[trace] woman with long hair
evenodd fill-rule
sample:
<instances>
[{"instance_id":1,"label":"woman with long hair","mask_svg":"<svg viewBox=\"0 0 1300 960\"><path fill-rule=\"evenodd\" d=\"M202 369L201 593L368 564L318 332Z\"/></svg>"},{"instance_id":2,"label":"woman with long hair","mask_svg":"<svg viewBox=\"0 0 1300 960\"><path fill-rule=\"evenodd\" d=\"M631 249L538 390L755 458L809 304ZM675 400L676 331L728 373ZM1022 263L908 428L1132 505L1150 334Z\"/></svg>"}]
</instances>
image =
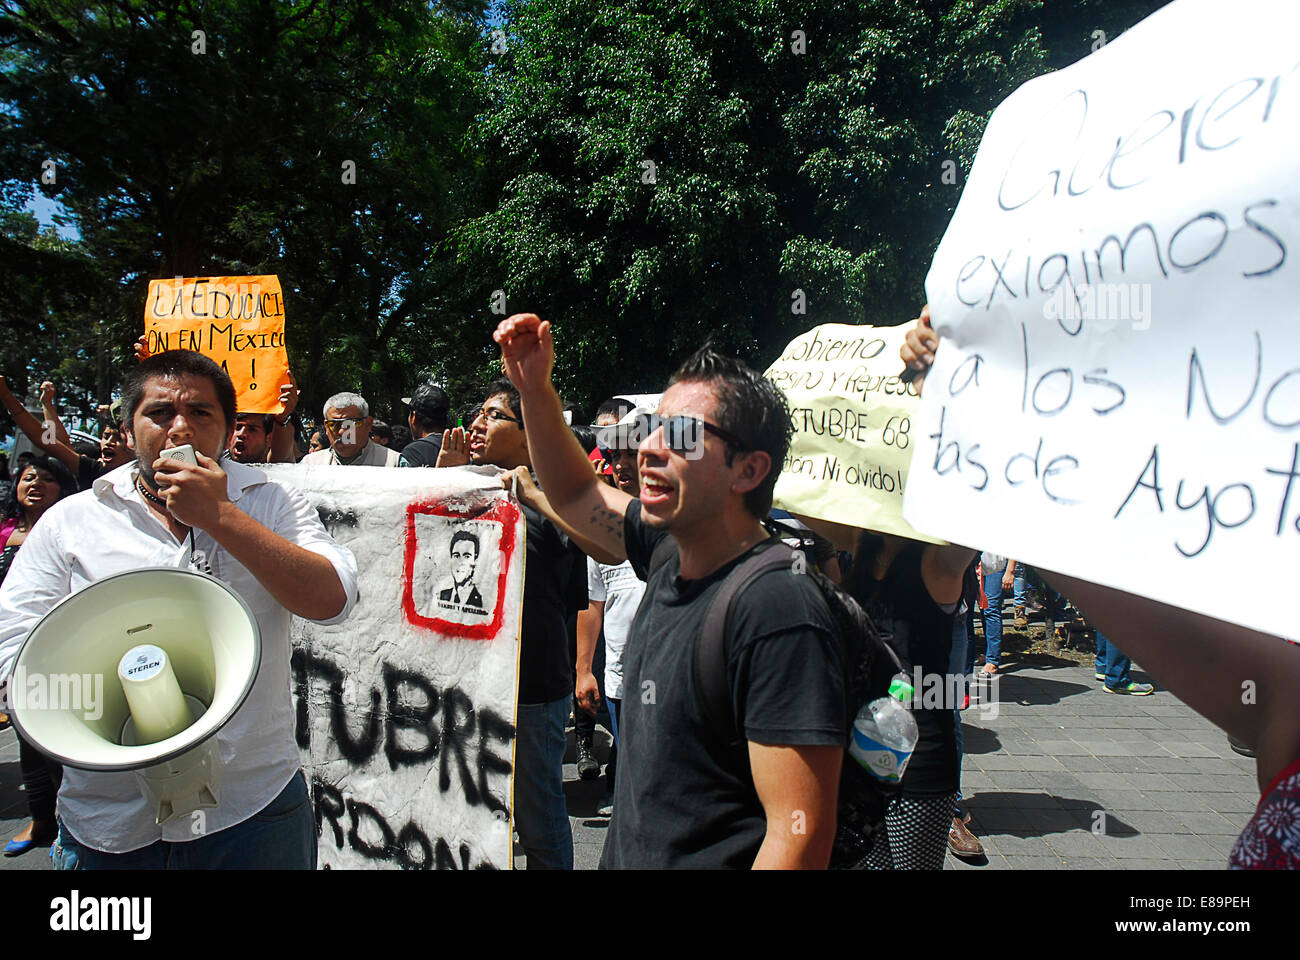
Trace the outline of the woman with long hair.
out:
<instances>
[{"instance_id":1,"label":"woman with long hair","mask_svg":"<svg viewBox=\"0 0 1300 960\"><path fill-rule=\"evenodd\" d=\"M3 517L0 521L0 583L4 579L15 557L34 526L56 501L77 492L77 481L65 465L56 459L43 455L36 457L20 471L16 480L6 492ZM59 766L18 735L20 764L32 820L4 849L5 856L17 856L33 847L53 839L56 833L55 802L62 771Z\"/></svg>"}]
</instances>

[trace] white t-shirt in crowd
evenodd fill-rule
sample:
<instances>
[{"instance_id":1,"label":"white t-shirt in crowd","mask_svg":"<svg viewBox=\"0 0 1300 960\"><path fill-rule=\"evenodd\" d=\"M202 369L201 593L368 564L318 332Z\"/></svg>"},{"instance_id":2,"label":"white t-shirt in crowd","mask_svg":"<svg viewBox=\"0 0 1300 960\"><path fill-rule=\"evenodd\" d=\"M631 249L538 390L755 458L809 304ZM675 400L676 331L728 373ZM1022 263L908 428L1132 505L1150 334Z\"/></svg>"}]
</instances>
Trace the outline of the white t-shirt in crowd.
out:
<instances>
[{"instance_id":1,"label":"white t-shirt in crowd","mask_svg":"<svg viewBox=\"0 0 1300 960\"><path fill-rule=\"evenodd\" d=\"M639 579L628 561L613 566L600 563L588 557L588 596L590 601L601 601L605 603L603 625L606 648L605 673L605 697L622 700L623 671L622 658L626 641L632 622L645 590L645 583Z\"/></svg>"},{"instance_id":2,"label":"white t-shirt in crowd","mask_svg":"<svg viewBox=\"0 0 1300 960\"><path fill-rule=\"evenodd\" d=\"M991 573L1003 571L1007 566L1009 558L994 554L988 551L984 551L981 555L981 562L983 566L983 570L986 575Z\"/></svg>"}]
</instances>

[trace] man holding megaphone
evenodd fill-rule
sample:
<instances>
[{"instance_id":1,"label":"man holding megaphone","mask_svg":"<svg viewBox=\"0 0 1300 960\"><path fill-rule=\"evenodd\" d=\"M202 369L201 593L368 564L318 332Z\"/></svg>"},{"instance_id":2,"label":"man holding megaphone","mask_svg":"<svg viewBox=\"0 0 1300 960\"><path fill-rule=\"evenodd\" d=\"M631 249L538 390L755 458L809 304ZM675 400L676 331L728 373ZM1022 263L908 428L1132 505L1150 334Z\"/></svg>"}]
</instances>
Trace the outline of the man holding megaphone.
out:
<instances>
[{"instance_id":1,"label":"man holding megaphone","mask_svg":"<svg viewBox=\"0 0 1300 960\"><path fill-rule=\"evenodd\" d=\"M331 540L305 498L249 466L220 458L230 441L235 423L235 392L229 377L210 359L188 351L169 351L146 359L130 372L122 390L127 442L139 460L104 474L89 490L56 504L24 545L0 591L0 674L6 699L21 694L9 677L25 637L60 601L102 579L142 568L181 567L210 574L237 595L254 617L261 637L260 667L254 657L250 675L228 681L246 685L246 697L212 737L220 756L220 787L215 806L168 819L157 804L151 804L132 770L78 769L76 749L62 743L68 764L58 801L62 840L86 868L315 868L317 836L293 732L294 712L290 692L289 626L292 614L326 624L345 618L357 596L357 567L352 553ZM175 619L177 597L163 594L143 604ZM57 666L76 675L91 658L95 636L76 640L88 649L82 662Z\"/></svg>"}]
</instances>

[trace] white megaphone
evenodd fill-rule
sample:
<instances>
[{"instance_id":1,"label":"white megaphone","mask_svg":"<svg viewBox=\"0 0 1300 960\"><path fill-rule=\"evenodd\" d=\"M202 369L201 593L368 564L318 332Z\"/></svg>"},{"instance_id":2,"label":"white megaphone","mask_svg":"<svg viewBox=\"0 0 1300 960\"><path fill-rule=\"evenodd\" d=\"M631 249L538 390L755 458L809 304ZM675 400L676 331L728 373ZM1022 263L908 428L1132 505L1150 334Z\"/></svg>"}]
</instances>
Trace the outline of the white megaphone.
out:
<instances>
[{"instance_id":1,"label":"white megaphone","mask_svg":"<svg viewBox=\"0 0 1300 960\"><path fill-rule=\"evenodd\" d=\"M160 825L201 808L216 806L221 761L215 735L231 718L251 692L260 667L261 641L257 622L242 598L211 576L185 569L161 567L141 569L105 578L62 600L37 623L20 648L9 687L10 716L19 732L37 748L67 766L90 771L135 771Z\"/></svg>"}]
</instances>

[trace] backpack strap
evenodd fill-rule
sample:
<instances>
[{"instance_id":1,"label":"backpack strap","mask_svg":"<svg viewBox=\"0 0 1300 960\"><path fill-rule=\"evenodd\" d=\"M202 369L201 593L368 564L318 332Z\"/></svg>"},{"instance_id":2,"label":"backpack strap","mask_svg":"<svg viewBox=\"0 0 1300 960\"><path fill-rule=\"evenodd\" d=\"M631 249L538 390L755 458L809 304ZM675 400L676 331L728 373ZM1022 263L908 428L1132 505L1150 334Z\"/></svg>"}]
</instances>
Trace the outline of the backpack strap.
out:
<instances>
[{"instance_id":1,"label":"backpack strap","mask_svg":"<svg viewBox=\"0 0 1300 960\"><path fill-rule=\"evenodd\" d=\"M732 710L730 690L727 680L727 623L736 597L758 577L772 570L792 569L797 552L773 537L767 546L746 560L728 575L706 611L695 655L696 691L707 724L722 735L727 743L737 747L744 739Z\"/></svg>"},{"instance_id":2,"label":"backpack strap","mask_svg":"<svg viewBox=\"0 0 1300 960\"><path fill-rule=\"evenodd\" d=\"M653 550L645 578L646 583L653 576L655 572L665 564L677 549L675 541L670 534L662 537Z\"/></svg>"}]
</instances>

